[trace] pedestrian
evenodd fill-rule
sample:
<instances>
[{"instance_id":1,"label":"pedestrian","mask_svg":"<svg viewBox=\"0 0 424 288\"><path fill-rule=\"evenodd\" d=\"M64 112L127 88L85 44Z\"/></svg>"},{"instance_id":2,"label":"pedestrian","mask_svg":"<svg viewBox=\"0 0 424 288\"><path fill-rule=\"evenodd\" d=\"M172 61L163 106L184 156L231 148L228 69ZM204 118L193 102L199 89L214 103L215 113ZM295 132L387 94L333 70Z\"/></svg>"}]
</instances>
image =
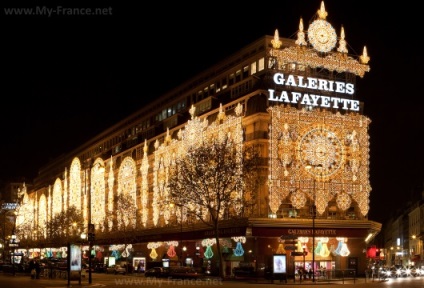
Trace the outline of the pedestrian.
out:
<instances>
[{"instance_id":1,"label":"pedestrian","mask_svg":"<svg viewBox=\"0 0 424 288\"><path fill-rule=\"evenodd\" d=\"M35 263L36 279L39 279L40 277L41 268L40 265L39 261L36 261Z\"/></svg>"},{"instance_id":2,"label":"pedestrian","mask_svg":"<svg viewBox=\"0 0 424 288\"><path fill-rule=\"evenodd\" d=\"M30 270L31 279L35 279L36 270L35 269L35 261L32 259L29 264L29 272Z\"/></svg>"},{"instance_id":3,"label":"pedestrian","mask_svg":"<svg viewBox=\"0 0 424 288\"><path fill-rule=\"evenodd\" d=\"M301 281L303 276L304 276L303 268L301 267L298 269L299 279Z\"/></svg>"}]
</instances>

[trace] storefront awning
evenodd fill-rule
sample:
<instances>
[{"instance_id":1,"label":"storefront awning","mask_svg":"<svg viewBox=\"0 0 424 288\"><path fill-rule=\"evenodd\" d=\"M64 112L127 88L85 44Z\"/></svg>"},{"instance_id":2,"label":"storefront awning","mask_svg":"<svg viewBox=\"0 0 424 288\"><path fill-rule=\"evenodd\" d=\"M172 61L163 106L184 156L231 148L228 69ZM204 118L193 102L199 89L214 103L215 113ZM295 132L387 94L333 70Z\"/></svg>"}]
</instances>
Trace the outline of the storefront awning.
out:
<instances>
[{"instance_id":1,"label":"storefront awning","mask_svg":"<svg viewBox=\"0 0 424 288\"><path fill-rule=\"evenodd\" d=\"M412 256L410 260L414 262L420 261L421 259L420 255L414 255L413 258Z\"/></svg>"}]
</instances>

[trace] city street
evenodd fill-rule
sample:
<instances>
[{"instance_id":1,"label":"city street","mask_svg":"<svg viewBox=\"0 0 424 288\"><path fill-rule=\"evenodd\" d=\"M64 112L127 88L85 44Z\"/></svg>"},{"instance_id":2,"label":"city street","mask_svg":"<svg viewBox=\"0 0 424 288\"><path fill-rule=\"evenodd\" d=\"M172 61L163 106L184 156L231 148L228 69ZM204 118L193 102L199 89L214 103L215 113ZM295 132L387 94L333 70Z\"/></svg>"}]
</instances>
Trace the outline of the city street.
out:
<instances>
[{"instance_id":1,"label":"city street","mask_svg":"<svg viewBox=\"0 0 424 288\"><path fill-rule=\"evenodd\" d=\"M14 275L0 273L0 286L11 288L49 288L82 287L108 287L112 288L125 287L144 287L148 288L167 287L225 287L244 288L249 286L253 288L262 288L275 286L294 287L303 287L307 288L320 286L321 287L335 286L363 288L364 287L413 288L422 288L424 284L424 278L407 278L396 279L385 281L373 281L360 278L353 283L353 281L339 282L327 283L329 282L317 282L314 284L310 282L296 283L289 281L287 283L275 281L273 283L262 280L258 282L246 280L232 280L220 281L219 279L175 280L165 279L147 278L143 276L127 275L111 275L94 273L92 276L92 284L88 284L88 279L83 279L80 286L79 281L71 281L69 287L66 279L32 279L26 275Z\"/></svg>"}]
</instances>

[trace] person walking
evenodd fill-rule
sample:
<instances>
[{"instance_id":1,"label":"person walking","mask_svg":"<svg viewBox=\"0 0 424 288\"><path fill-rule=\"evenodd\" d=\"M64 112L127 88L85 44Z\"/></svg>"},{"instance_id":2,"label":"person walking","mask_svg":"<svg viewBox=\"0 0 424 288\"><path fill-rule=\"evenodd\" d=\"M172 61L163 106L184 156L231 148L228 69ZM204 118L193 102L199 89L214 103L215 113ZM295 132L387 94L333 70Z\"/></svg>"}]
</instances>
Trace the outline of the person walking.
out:
<instances>
[{"instance_id":1,"label":"person walking","mask_svg":"<svg viewBox=\"0 0 424 288\"><path fill-rule=\"evenodd\" d=\"M308 271L308 278L311 279L312 277L313 272L311 266Z\"/></svg>"},{"instance_id":2,"label":"person walking","mask_svg":"<svg viewBox=\"0 0 424 288\"><path fill-rule=\"evenodd\" d=\"M35 261L32 259L29 264L29 268L31 279L35 279L36 270L35 269Z\"/></svg>"},{"instance_id":3,"label":"person walking","mask_svg":"<svg viewBox=\"0 0 424 288\"><path fill-rule=\"evenodd\" d=\"M35 263L35 268L36 274L35 276L37 276L34 278L39 279L40 277L40 275L41 269L39 261L37 260Z\"/></svg>"}]
</instances>

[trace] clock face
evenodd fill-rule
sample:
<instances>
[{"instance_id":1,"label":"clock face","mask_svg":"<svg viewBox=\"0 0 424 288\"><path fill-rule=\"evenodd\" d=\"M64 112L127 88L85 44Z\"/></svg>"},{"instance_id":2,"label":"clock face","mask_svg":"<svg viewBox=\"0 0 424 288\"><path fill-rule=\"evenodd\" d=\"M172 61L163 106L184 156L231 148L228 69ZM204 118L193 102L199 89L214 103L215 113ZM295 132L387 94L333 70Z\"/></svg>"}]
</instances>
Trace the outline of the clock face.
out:
<instances>
[{"instance_id":1,"label":"clock face","mask_svg":"<svg viewBox=\"0 0 424 288\"><path fill-rule=\"evenodd\" d=\"M306 172L318 177L329 177L335 174L342 167L344 159L344 153L342 144L334 132L326 128L318 127L319 128L314 128L305 133L301 138L298 144L298 156L303 167L311 166Z\"/></svg>"},{"instance_id":2,"label":"clock face","mask_svg":"<svg viewBox=\"0 0 424 288\"><path fill-rule=\"evenodd\" d=\"M335 46L337 41L337 36L335 31L333 27L325 20L319 19L311 23L308 29L308 38L310 43L314 48L320 52L328 52L332 50Z\"/></svg>"}]
</instances>

